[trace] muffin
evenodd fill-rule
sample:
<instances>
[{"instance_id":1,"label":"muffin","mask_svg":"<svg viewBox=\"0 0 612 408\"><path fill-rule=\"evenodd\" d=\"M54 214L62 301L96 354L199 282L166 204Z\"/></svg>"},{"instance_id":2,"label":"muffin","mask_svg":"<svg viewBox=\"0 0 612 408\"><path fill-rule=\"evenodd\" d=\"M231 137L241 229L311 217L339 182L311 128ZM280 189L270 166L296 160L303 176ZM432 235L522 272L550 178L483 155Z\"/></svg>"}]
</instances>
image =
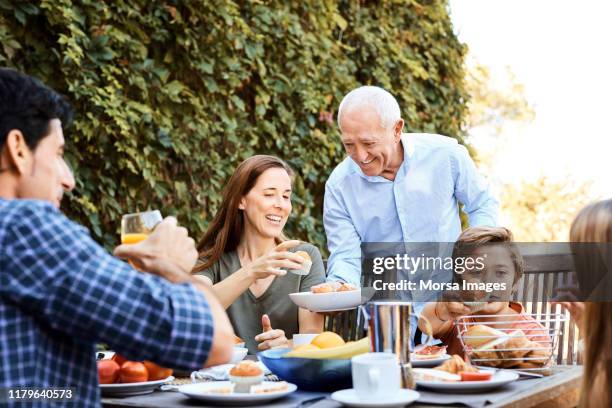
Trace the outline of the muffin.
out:
<instances>
[{"instance_id":1,"label":"muffin","mask_svg":"<svg viewBox=\"0 0 612 408\"><path fill-rule=\"evenodd\" d=\"M335 291L339 292L348 291L352 291L357 290L357 287L349 283L342 283L340 287Z\"/></svg>"},{"instance_id":2,"label":"muffin","mask_svg":"<svg viewBox=\"0 0 612 408\"><path fill-rule=\"evenodd\" d=\"M312 263L310 255L307 252L303 251L297 251L295 254L299 256L305 260L302 264L302 268L298 269L290 270L294 273L300 275L306 275L309 273L312 266Z\"/></svg>"},{"instance_id":3,"label":"muffin","mask_svg":"<svg viewBox=\"0 0 612 408\"><path fill-rule=\"evenodd\" d=\"M251 386L261 384L264 376L263 371L256 362L248 360L240 362L230 369L229 374L229 378L232 383L235 384L234 392L239 393L249 393Z\"/></svg>"},{"instance_id":4,"label":"muffin","mask_svg":"<svg viewBox=\"0 0 612 408\"><path fill-rule=\"evenodd\" d=\"M320 284L312 287L311 290L312 293L329 293L334 292L334 288L331 283L332 282L325 282L327 283Z\"/></svg>"}]
</instances>

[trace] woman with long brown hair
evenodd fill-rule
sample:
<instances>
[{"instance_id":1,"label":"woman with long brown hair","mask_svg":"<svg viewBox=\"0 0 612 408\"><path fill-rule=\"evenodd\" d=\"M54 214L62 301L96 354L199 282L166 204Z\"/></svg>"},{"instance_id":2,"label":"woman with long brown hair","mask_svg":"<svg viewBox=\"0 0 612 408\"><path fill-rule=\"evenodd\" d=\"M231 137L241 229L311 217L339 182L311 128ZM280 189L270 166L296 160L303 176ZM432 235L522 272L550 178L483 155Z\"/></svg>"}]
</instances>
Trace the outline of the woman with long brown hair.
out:
<instances>
[{"instance_id":1,"label":"woman with long brown hair","mask_svg":"<svg viewBox=\"0 0 612 408\"><path fill-rule=\"evenodd\" d=\"M313 286L325 282L325 271L319 250L312 245L295 240L287 240L283 234L283 228L291 212L292 170L285 162L273 156L256 155L242 162L231 177L224 190L221 206L198 245L200 261L194 270L206 283L210 284L228 314L237 334L245 340L250 353L269 348L287 345L287 337L297 333L317 333L323 330L323 316L297 307L288 297L289 293L307 291ZM295 252L306 251L312 263L309 274L303 275L290 272L302 269L304 258Z\"/></svg>"},{"instance_id":2,"label":"woman with long brown hair","mask_svg":"<svg viewBox=\"0 0 612 408\"><path fill-rule=\"evenodd\" d=\"M610 295L609 291L612 262L610 250L612 246L612 199L593 203L581 210L573 222L570 231L570 238L574 260L574 264L580 292L583 298L590 300L584 303L576 302L559 302L571 312L581 330L581 336L584 342L584 372L580 406L588 408L593 407L612 407L612 399L610 395L612 389L612 302L604 301Z\"/></svg>"}]
</instances>

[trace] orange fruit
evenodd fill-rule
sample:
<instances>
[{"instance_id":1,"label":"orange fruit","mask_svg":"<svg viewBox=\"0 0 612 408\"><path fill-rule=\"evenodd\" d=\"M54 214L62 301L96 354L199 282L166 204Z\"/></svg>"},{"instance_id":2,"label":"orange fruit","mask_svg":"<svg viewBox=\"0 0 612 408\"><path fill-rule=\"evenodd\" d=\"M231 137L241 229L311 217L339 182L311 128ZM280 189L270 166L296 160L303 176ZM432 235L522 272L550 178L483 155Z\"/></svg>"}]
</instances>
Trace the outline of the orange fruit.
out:
<instances>
[{"instance_id":1,"label":"orange fruit","mask_svg":"<svg viewBox=\"0 0 612 408\"><path fill-rule=\"evenodd\" d=\"M143 365L144 364L147 370L148 374L148 381L155 381L165 379L173 374L173 370L171 369L162 367L150 361L144 361Z\"/></svg>"},{"instance_id":2,"label":"orange fruit","mask_svg":"<svg viewBox=\"0 0 612 408\"><path fill-rule=\"evenodd\" d=\"M333 332L326 331L319 334L312 340L310 344L322 349L341 346L345 344L345 342L342 337L337 334Z\"/></svg>"},{"instance_id":3,"label":"orange fruit","mask_svg":"<svg viewBox=\"0 0 612 408\"><path fill-rule=\"evenodd\" d=\"M99 384L112 384L116 382L119 376L120 368L116 361L109 359L106 360L101 360L97 361L97 368L99 380Z\"/></svg>"},{"instance_id":4,"label":"orange fruit","mask_svg":"<svg viewBox=\"0 0 612 408\"><path fill-rule=\"evenodd\" d=\"M122 383L127 383L146 382L148 378L148 374L147 369L143 363L139 362L131 361L126 361L121 367L119 374L119 381Z\"/></svg>"}]
</instances>

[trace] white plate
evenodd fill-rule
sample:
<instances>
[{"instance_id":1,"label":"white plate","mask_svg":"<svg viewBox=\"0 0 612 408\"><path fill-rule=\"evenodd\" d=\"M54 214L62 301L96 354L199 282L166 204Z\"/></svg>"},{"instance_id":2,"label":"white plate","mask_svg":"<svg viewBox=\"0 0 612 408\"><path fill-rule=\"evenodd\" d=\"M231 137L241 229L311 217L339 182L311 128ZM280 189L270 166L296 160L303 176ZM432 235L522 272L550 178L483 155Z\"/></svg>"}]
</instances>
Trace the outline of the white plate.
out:
<instances>
[{"instance_id":1,"label":"white plate","mask_svg":"<svg viewBox=\"0 0 612 408\"><path fill-rule=\"evenodd\" d=\"M292 301L298 306L314 312L328 312L353 309L363 303L366 299L362 301L361 290L357 289L358 290L326 293L296 292L289 295Z\"/></svg>"},{"instance_id":2,"label":"white plate","mask_svg":"<svg viewBox=\"0 0 612 408\"><path fill-rule=\"evenodd\" d=\"M171 376L162 380L142 382L133 383L105 384L100 384L101 392L103 396L114 397L123 397L141 395L151 393L161 385L165 383L173 381L175 377Z\"/></svg>"},{"instance_id":3,"label":"white plate","mask_svg":"<svg viewBox=\"0 0 612 408\"><path fill-rule=\"evenodd\" d=\"M392 396L387 396L384 398L380 398L370 401L361 400L354 389L344 389L346 390L337 391L331 394L331 399L344 405L363 408L386 407L384 408L398 407L402 407L415 401L419 398L419 393L415 391L407 389L400 389L396 395Z\"/></svg>"},{"instance_id":4,"label":"white plate","mask_svg":"<svg viewBox=\"0 0 612 408\"><path fill-rule=\"evenodd\" d=\"M217 403L223 405L235 405L256 404L280 398L295 392L298 387L294 384L288 383L288 389L284 391L264 394L237 393L225 394L211 394L205 393L206 390L230 385L231 381L214 381L209 382L181 385L177 390L188 397L198 400ZM261 384L276 384L276 382L271 382L265 381Z\"/></svg>"},{"instance_id":5,"label":"white plate","mask_svg":"<svg viewBox=\"0 0 612 408\"><path fill-rule=\"evenodd\" d=\"M419 359L414 357L414 353L411 353L410 360L412 367L424 368L431 367L436 367L442 364L442 363L450 358L451 355L445 354L440 357L433 359Z\"/></svg>"},{"instance_id":6,"label":"white plate","mask_svg":"<svg viewBox=\"0 0 612 408\"><path fill-rule=\"evenodd\" d=\"M416 380L416 384L421 387L443 391L460 392L472 392L492 389L497 388L515 381L520 377L517 373L509 371L500 371L495 371L491 380L485 381L464 381L454 382L432 381L428 381Z\"/></svg>"}]
</instances>

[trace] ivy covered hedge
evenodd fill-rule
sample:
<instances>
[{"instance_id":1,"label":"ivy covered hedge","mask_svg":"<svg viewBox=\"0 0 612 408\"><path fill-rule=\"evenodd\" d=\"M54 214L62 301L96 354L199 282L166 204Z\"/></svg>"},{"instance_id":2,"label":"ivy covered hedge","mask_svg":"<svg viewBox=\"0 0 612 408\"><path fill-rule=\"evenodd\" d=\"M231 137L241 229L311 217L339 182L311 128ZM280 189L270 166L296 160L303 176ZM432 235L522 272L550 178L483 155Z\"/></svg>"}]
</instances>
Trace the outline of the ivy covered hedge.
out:
<instances>
[{"instance_id":1,"label":"ivy covered hedge","mask_svg":"<svg viewBox=\"0 0 612 408\"><path fill-rule=\"evenodd\" d=\"M344 155L335 121L335 111L344 93L361 84L382 85L399 99L408 131L428 131L459 137L466 112L462 62L466 50L453 34L445 0L361 1L303 0L298 2L266 1L39 0L31 2L0 0L0 65L10 66L35 76L69 97L77 112L75 124L67 132L68 158L78 179L76 190L66 199L64 211L91 229L94 237L110 248L117 243L120 214L154 207L178 217L198 239L219 204L221 190L238 162L255 153L271 153L287 160L297 172L293 216L287 226L288 235L312 241L323 248L322 203L325 179Z\"/></svg>"}]
</instances>

